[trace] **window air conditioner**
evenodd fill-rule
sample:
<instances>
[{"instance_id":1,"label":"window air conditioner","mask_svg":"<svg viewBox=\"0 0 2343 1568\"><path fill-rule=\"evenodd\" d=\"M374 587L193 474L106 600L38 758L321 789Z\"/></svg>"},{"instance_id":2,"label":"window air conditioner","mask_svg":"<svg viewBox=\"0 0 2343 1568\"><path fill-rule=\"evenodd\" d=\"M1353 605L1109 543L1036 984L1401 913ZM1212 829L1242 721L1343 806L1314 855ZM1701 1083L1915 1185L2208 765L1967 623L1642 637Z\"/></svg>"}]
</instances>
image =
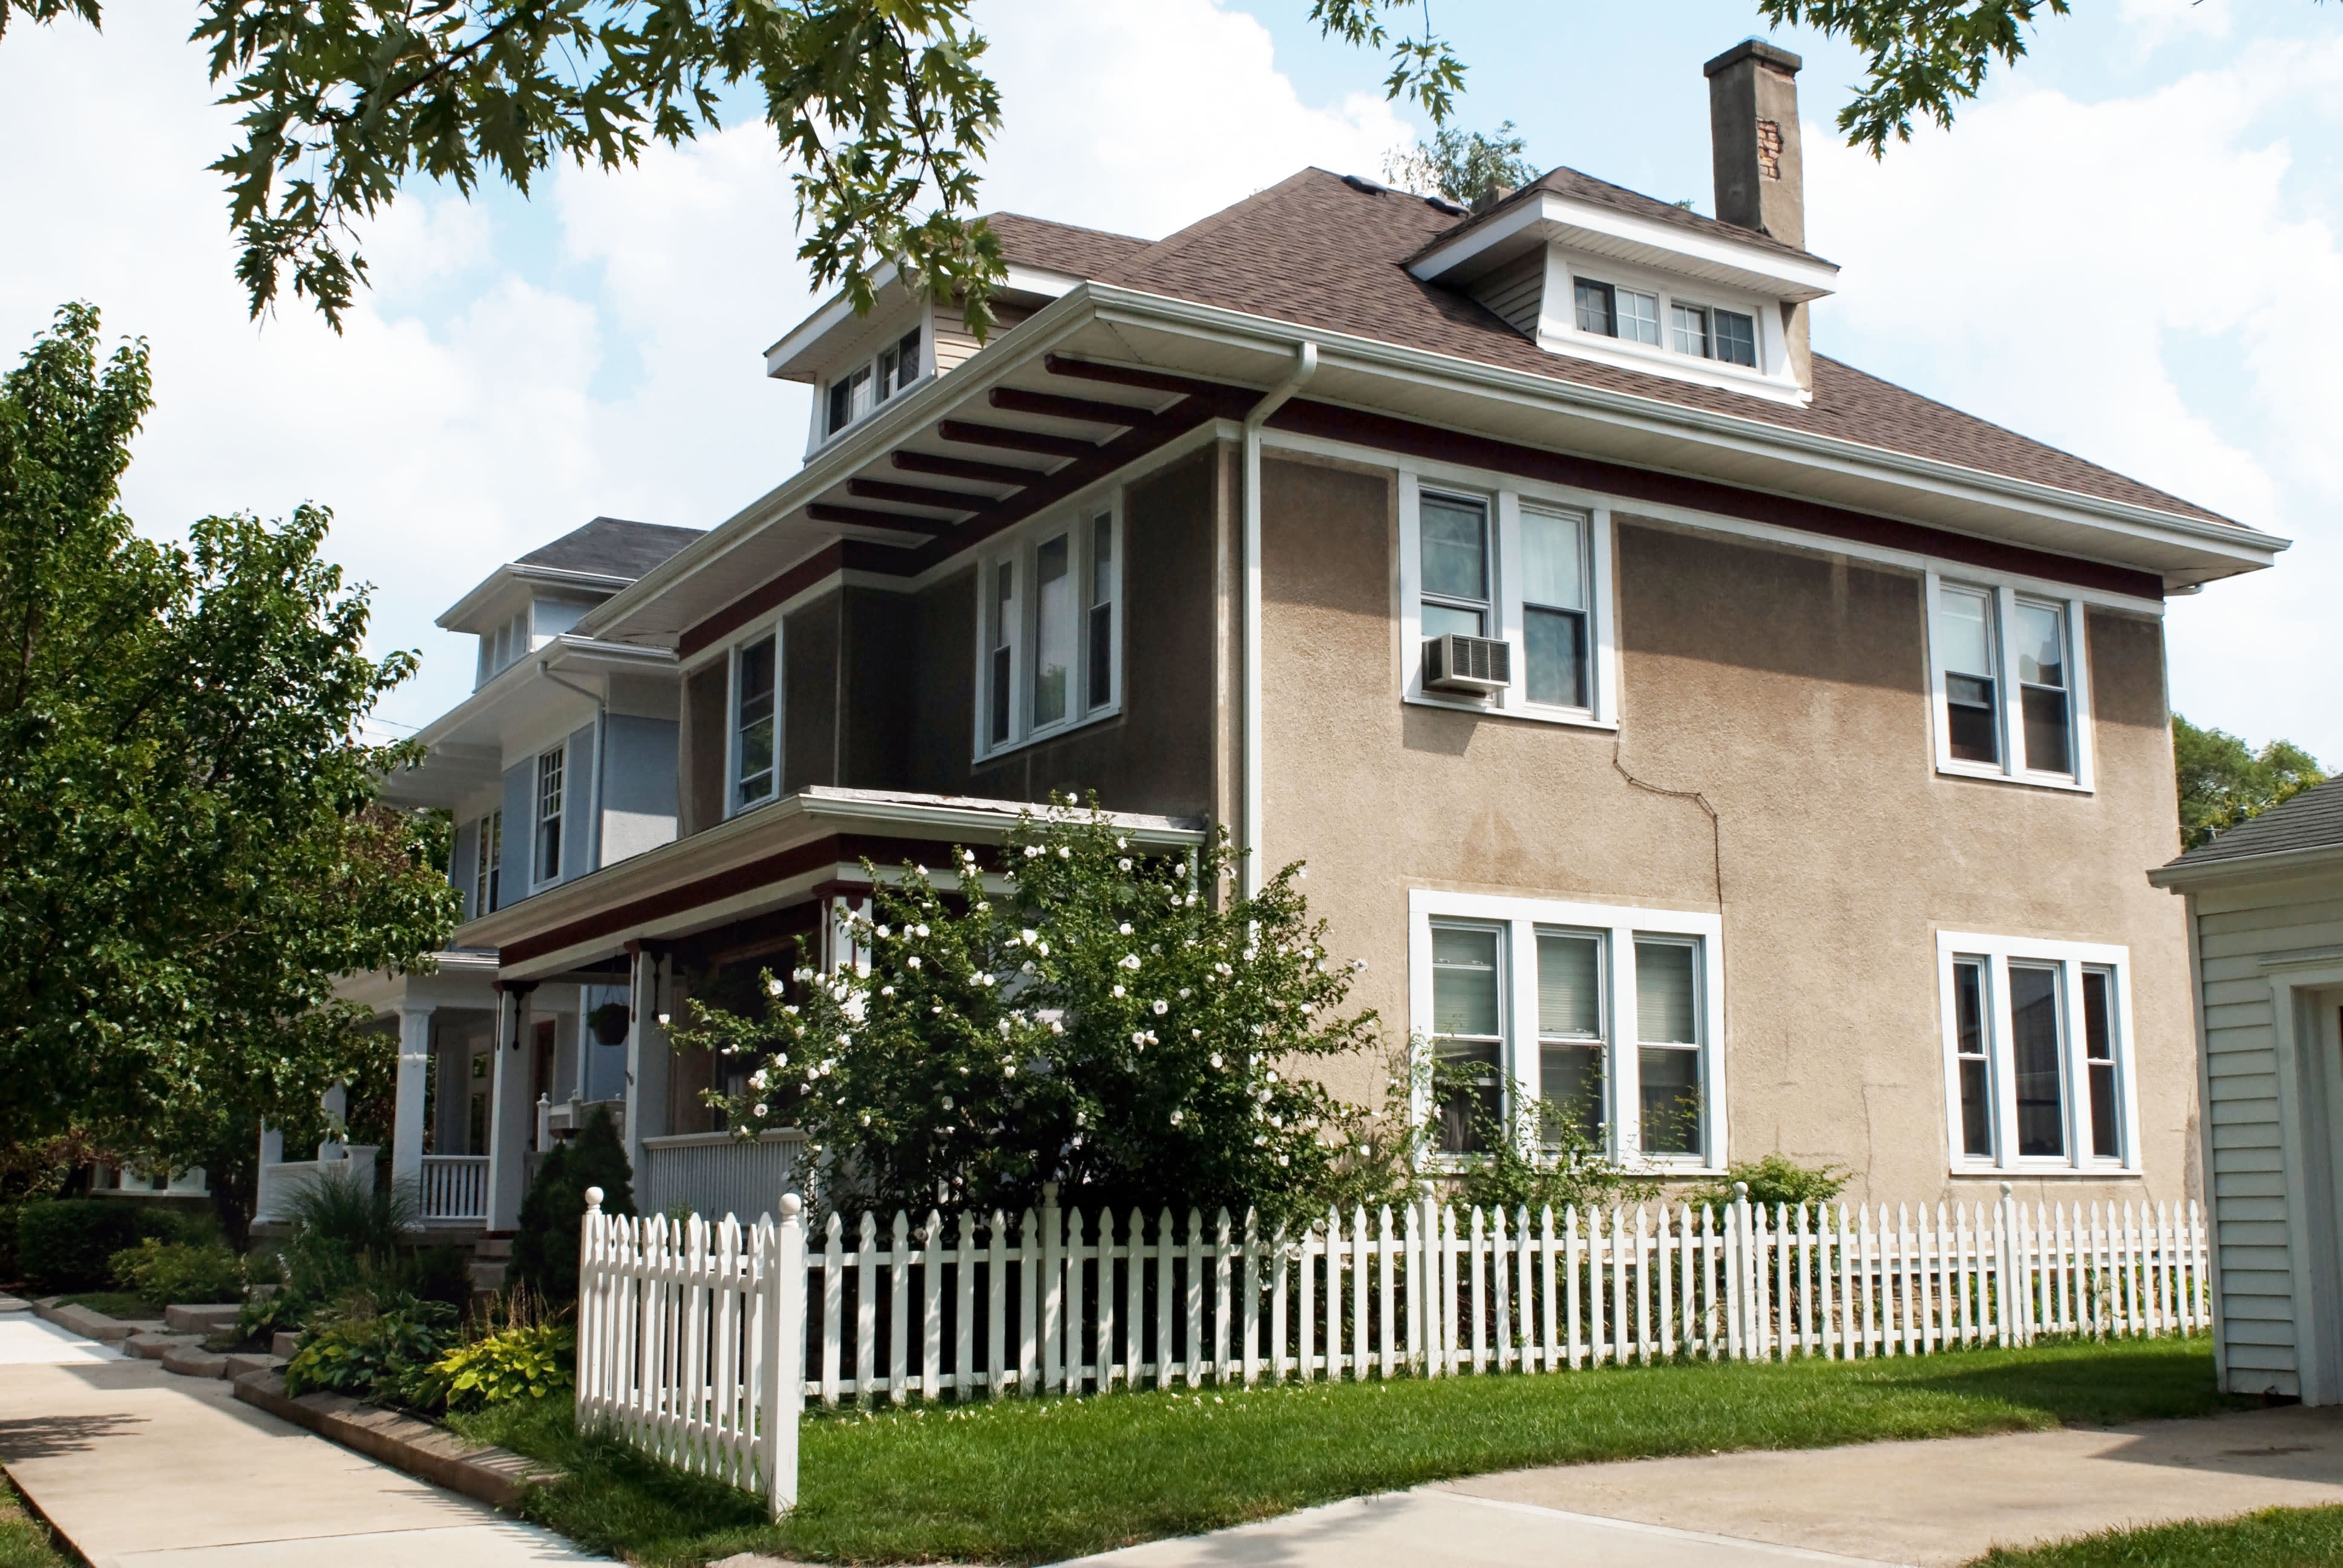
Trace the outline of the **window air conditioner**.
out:
<instances>
[{"instance_id":1,"label":"window air conditioner","mask_svg":"<svg viewBox=\"0 0 2343 1568\"><path fill-rule=\"evenodd\" d=\"M1423 681L1425 689L1485 697L1501 691L1510 684L1510 645L1504 641L1451 633L1425 639Z\"/></svg>"}]
</instances>

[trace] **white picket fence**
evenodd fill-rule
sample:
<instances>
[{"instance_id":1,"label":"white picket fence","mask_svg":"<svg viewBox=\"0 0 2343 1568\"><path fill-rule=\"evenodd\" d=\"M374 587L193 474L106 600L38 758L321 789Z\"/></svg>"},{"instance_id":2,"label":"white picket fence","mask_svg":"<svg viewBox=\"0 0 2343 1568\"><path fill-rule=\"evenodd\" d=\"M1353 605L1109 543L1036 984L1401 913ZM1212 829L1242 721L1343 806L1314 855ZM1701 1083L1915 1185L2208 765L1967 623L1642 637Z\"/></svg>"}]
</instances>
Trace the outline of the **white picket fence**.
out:
<instances>
[{"instance_id":1,"label":"white picket fence","mask_svg":"<svg viewBox=\"0 0 2343 1568\"><path fill-rule=\"evenodd\" d=\"M1570 1370L1631 1360L1911 1356L1962 1346L2029 1344L2044 1334L2134 1337L2209 1329L2207 1236L2197 1206L2025 1206L2005 1192L2000 1202L1972 1205L1648 1207L1514 1214L1422 1202L1265 1231L1252 1217L1084 1214L1049 1204L1022 1214L830 1217L818 1246L805 1250L792 1196L782 1224L587 1216L580 1295L579 1409L677 1463L783 1496L778 1443L761 1412L842 1401L1068 1393L1283 1381Z\"/></svg>"}]
</instances>

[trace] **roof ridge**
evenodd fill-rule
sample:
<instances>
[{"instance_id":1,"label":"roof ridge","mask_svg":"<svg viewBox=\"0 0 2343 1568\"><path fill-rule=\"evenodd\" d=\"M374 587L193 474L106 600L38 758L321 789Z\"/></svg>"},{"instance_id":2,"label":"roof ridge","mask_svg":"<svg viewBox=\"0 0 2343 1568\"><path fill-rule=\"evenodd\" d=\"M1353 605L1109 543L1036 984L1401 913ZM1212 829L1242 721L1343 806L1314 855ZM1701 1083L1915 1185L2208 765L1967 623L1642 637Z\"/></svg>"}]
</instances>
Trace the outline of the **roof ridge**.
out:
<instances>
[{"instance_id":1,"label":"roof ridge","mask_svg":"<svg viewBox=\"0 0 2343 1568\"><path fill-rule=\"evenodd\" d=\"M983 221L1004 217L1043 226L1061 230L1125 241L1143 247L1159 242L1141 236L1087 225L1076 224L1011 210L1003 209L980 215Z\"/></svg>"},{"instance_id":2,"label":"roof ridge","mask_svg":"<svg viewBox=\"0 0 2343 1568\"><path fill-rule=\"evenodd\" d=\"M1340 182L1342 176L1313 165L1307 166L1271 186L1263 187L1167 236L1118 265L1114 271L1175 257L1197 242L1238 221L1241 215L1268 204L1269 200L1306 180L1314 174ZM1101 281L1115 281L1111 277Z\"/></svg>"}]
</instances>

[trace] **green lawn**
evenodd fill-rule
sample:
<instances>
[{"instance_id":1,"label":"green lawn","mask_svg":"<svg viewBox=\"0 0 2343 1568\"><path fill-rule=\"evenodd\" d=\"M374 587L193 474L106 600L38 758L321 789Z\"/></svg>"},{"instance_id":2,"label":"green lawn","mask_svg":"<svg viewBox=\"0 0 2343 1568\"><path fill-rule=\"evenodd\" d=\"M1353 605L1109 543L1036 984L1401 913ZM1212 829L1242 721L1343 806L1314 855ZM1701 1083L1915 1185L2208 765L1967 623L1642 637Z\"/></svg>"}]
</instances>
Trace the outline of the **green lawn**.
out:
<instances>
[{"instance_id":1,"label":"green lawn","mask_svg":"<svg viewBox=\"0 0 2343 1568\"><path fill-rule=\"evenodd\" d=\"M160 1320L165 1309L159 1304L147 1302L134 1293L123 1292L84 1292L62 1298L65 1303L82 1306L91 1311L121 1320Z\"/></svg>"},{"instance_id":2,"label":"green lawn","mask_svg":"<svg viewBox=\"0 0 2343 1568\"><path fill-rule=\"evenodd\" d=\"M2221 1523L2188 1523L2118 1531L2029 1550L1997 1550L1980 1559L1971 1568L2306 1568L2343 1563L2343 1506L2312 1509L2274 1509Z\"/></svg>"},{"instance_id":3,"label":"green lawn","mask_svg":"<svg viewBox=\"0 0 2343 1568\"><path fill-rule=\"evenodd\" d=\"M12 1484L0 1481L0 1568L67 1568L69 1559L55 1547L46 1525L28 1513Z\"/></svg>"},{"instance_id":4,"label":"green lawn","mask_svg":"<svg viewBox=\"0 0 2343 1568\"><path fill-rule=\"evenodd\" d=\"M809 1416L803 1430L800 1508L780 1525L767 1524L754 1498L657 1467L614 1442L571 1434L566 1401L501 1408L458 1422L465 1432L563 1466L567 1479L533 1497L529 1514L586 1545L649 1565L696 1564L747 1549L840 1562L969 1561L1040 1563L1142 1540L1216 1528L1337 1499L1459 1475L1534 1465L1752 1448L1800 1448L2203 1414L2230 1406L2214 1389L2208 1342L2201 1338L2118 1346L2067 1345L1870 1362L1672 1365L1558 1374L1266 1388L1248 1392L1148 1393Z\"/></svg>"}]
</instances>

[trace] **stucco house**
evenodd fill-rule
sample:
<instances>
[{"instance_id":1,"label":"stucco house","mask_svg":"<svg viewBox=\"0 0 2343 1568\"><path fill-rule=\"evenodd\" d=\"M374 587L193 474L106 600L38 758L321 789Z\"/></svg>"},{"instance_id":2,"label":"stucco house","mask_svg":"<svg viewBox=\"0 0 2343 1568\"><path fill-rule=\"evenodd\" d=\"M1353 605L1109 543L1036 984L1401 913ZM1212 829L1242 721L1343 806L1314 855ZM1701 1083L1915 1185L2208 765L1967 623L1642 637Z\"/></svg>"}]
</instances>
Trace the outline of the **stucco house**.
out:
<instances>
[{"instance_id":1,"label":"stucco house","mask_svg":"<svg viewBox=\"0 0 2343 1568\"><path fill-rule=\"evenodd\" d=\"M2182 895L2196 982L2205 1119L2203 1144L2212 1226L2217 1372L2226 1392L2298 1397L2308 1404L2343 1403L2343 779L2316 787L2183 854L2151 873L2153 884Z\"/></svg>"},{"instance_id":2,"label":"stucco house","mask_svg":"<svg viewBox=\"0 0 2343 1568\"><path fill-rule=\"evenodd\" d=\"M504 800L503 857L471 806L457 879L501 863L508 894L475 906L458 947L495 958L490 1148L528 1140L535 1083L515 1042L567 1038L597 997L624 998L622 1091L638 1174L756 1211L774 1171L718 1137L699 1094L727 1065L669 1050L662 1025L682 999L828 950L832 909L867 890L863 868L988 842L1051 790L1092 791L1134 831L1171 845L1225 824L1259 869L1306 859L1311 900L1393 1032L1483 1063L1504 1094L1595 1092L1601 1134L1621 1157L1687 1176L1773 1151L1851 1169L1857 1195L2167 1200L2201 1189L2186 921L2142 877L2177 850L2162 620L2166 599L2270 564L2285 541L1812 352L1810 314L1828 308L1839 269L1806 246L1794 55L1753 39L1709 62L1717 216L1704 216L1563 167L1474 211L1311 168L1160 241L998 216L1009 270L989 343L887 273L868 316L833 300L767 351L769 374L815 389L803 466L772 491L583 610L565 636L670 673L675 744L673 839L519 888L532 796L510 783L520 738L476 765L482 801ZM490 1230L510 1226L524 1164L496 1162L483 1202ZM1379 1064L1360 1061L1337 1086L1366 1093Z\"/></svg>"}]
</instances>

